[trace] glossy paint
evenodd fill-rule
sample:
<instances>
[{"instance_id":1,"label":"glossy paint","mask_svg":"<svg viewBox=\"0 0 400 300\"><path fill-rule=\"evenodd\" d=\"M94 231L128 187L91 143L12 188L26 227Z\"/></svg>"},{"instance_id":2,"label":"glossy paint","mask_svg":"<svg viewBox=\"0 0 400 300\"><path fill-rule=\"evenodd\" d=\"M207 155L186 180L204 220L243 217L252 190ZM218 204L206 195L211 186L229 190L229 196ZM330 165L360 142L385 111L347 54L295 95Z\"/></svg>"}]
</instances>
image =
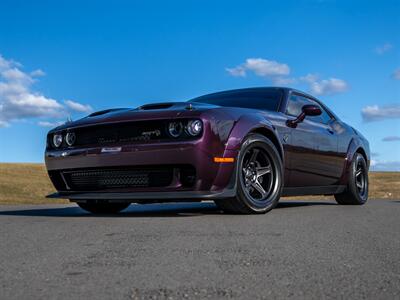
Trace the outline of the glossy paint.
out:
<instances>
[{"instance_id":1,"label":"glossy paint","mask_svg":"<svg viewBox=\"0 0 400 300\"><path fill-rule=\"evenodd\" d=\"M199 118L204 122L203 135L197 140L174 142L157 142L135 143L128 145L108 145L112 147L121 147L121 151L116 153L103 153L101 145L88 148L72 148L57 150L47 147L45 155L46 166L49 171L98 167L190 164L195 167L197 175L196 184L189 190L195 192L221 192L231 187L236 175L236 163L225 163L215 162L214 157L237 159L244 138L251 133L258 133L267 136L275 145L281 155L284 167L284 188L323 187L332 187L345 185L351 160L355 152L363 153L369 165L369 143L357 132L332 113L333 119L327 124L313 122L305 118L294 127L287 124L295 118L285 114L288 96L294 91L283 87L284 97L277 112L229 107L222 107L198 103L171 103L155 109L122 109L91 117L87 117L51 130L50 135L59 132L65 133L80 127L94 126L100 124L113 124L146 120L174 120L192 118ZM176 180L171 186L163 188L137 188L125 190L120 192L172 192L189 191ZM315 98L299 91L295 91L318 102L323 108L328 109Z\"/></svg>"}]
</instances>

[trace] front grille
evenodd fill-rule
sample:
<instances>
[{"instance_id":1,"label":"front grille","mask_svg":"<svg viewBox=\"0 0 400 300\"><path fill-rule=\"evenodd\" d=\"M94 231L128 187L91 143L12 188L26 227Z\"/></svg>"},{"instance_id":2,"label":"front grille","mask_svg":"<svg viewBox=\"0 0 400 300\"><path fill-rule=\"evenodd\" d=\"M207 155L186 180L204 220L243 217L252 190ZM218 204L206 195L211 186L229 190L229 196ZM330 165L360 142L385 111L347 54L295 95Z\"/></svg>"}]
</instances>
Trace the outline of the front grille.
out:
<instances>
[{"instance_id":1,"label":"front grille","mask_svg":"<svg viewBox=\"0 0 400 300\"><path fill-rule=\"evenodd\" d=\"M136 121L120 123L114 123L98 125L93 125L85 127L75 128L62 130L60 133L64 136L69 132L73 132L76 138L73 147L78 147L78 148L94 146L105 146L115 144L120 145L129 144L155 142L191 140L199 138L199 136L195 137L191 136L184 130L181 136L177 138L171 137L167 130L169 122L169 120L153 120L151 121ZM49 134L47 138L47 143L48 147L53 148L52 143L53 134ZM69 148L64 138L63 142L59 149ZM188 120L182 119L183 124L187 124Z\"/></svg>"},{"instance_id":2,"label":"front grille","mask_svg":"<svg viewBox=\"0 0 400 300\"><path fill-rule=\"evenodd\" d=\"M172 181L174 168L167 168L147 169L91 169L79 170L63 171L62 175L69 188L74 191L91 191L113 189L135 188L144 187L164 187L170 185Z\"/></svg>"},{"instance_id":3,"label":"front grille","mask_svg":"<svg viewBox=\"0 0 400 300\"><path fill-rule=\"evenodd\" d=\"M155 121L151 122L146 121L142 122L135 122L92 126L81 128L75 130L76 138L75 146L98 145L118 144L153 141L169 138L165 129L165 122L161 121Z\"/></svg>"}]
</instances>

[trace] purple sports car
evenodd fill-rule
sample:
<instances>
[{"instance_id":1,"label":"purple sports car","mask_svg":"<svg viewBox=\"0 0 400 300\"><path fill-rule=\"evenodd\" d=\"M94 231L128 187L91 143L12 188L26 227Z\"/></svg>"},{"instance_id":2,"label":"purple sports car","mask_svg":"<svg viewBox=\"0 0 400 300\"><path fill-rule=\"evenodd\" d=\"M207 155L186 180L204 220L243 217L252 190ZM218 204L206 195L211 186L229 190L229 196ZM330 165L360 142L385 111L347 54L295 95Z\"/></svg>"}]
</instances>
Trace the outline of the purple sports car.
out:
<instances>
[{"instance_id":1,"label":"purple sports car","mask_svg":"<svg viewBox=\"0 0 400 300\"><path fill-rule=\"evenodd\" d=\"M48 132L45 159L48 173L57 191L51 198L67 198L91 213L116 213L128 207L130 203L143 203L213 200L223 211L238 213L266 213L274 207L281 196L310 195L333 195L339 204L362 205L368 200L368 171L370 158L369 143L359 132L339 119L335 114L316 98L300 91L288 88L268 87L242 89L219 92L199 97L186 102L157 103L144 105L135 109L110 109L96 112L82 119L58 127Z\"/></svg>"}]
</instances>

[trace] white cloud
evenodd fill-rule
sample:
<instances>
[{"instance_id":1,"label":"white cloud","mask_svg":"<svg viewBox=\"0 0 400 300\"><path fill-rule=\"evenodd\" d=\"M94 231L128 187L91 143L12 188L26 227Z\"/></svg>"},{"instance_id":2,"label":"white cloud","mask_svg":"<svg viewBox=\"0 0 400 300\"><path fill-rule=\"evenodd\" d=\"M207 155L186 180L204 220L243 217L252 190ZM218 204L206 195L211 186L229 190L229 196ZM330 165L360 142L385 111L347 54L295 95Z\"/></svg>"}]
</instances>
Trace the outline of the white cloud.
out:
<instances>
[{"instance_id":1,"label":"white cloud","mask_svg":"<svg viewBox=\"0 0 400 300\"><path fill-rule=\"evenodd\" d=\"M248 58L244 63L232 68L226 68L226 70L231 76L240 77L245 77L247 73L251 72L258 76L266 78L272 81L276 85L288 85L296 83L300 81L306 82L309 86L310 92L319 95L326 95L339 93L347 91L349 87L348 83L342 79L334 78L324 79L320 79L318 75L314 74L309 74L299 78L295 78L289 77L290 73L290 67L286 64L277 62L277 61L260 58Z\"/></svg>"},{"instance_id":2,"label":"white cloud","mask_svg":"<svg viewBox=\"0 0 400 300\"><path fill-rule=\"evenodd\" d=\"M309 74L300 78L300 80L308 83L309 85L310 92L316 95L330 95L339 93L347 91L349 87L346 81L341 79L335 78L324 79L320 80L318 75L314 74Z\"/></svg>"},{"instance_id":3,"label":"white cloud","mask_svg":"<svg viewBox=\"0 0 400 300\"><path fill-rule=\"evenodd\" d=\"M50 98L47 98L42 95L38 94L26 93L19 93L21 94L12 95L8 94L5 102L4 100L0 108L1 115L0 117L3 121L7 122L15 120L30 118L41 117L58 117L64 115L64 109L62 105L55 100Z\"/></svg>"},{"instance_id":4,"label":"white cloud","mask_svg":"<svg viewBox=\"0 0 400 300\"><path fill-rule=\"evenodd\" d=\"M378 121L382 120L391 119L395 119L400 118L400 104L395 104L387 106L381 107L377 105L367 106L363 108L361 112L363 120L366 122Z\"/></svg>"},{"instance_id":5,"label":"white cloud","mask_svg":"<svg viewBox=\"0 0 400 300\"><path fill-rule=\"evenodd\" d=\"M33 71L29 74L33 77L41 77L46 75L45 72L40 69L38 69Z\"/></svg>"},{"instance_id":6,"label":"white cloud","mask_svg":"<svg viewBox=\"0 0 400 300\"><path fill-rule=\"evenodd\" d=\"M226 70L230 75L238 77L245 77L248 72L253 72L255 75L272 79L274 79L279 76L285 76L290 74L290 69L288 65L271 60L260 58L248 58L244 63L232 68L226 68Z\"/></svg>"},{"instance_id":7,"label":"white cloud","mask_svg":"<svg viewBox=\"0 0 400 300\"><path fill-rule=\"evenodd\" d=\"M377 163L377 161L373 159L371 159L370 162L370 167L374 167Z\"/></svg>"},{"instance_id":8,"label":"white cloud","mask_svg":"<svg viewBox=\"0 0 400 300\"><path fill-rule=\"evenodd\" d=\"M385 136L382 140L382 141L389 142L396 141L400 141L400 136L387 136L386 138Z\"/></svg>"},{"instance_id":9,"label":"white cloud","mask_svg":"<svg viewBox=\"0 0 400 300\"><path fill-rule=\"evenodd\" d=\"M277 85L287 85L292 84L297 82L297 80L296 78L282 77L277 77L273 78L273 83Z\"/></svg>"},{"instance_id":10,"label":"white cloud","mask_svg":"<svg viewBox=\"0 0 400 300\"><path fill-rule=\"evenodd\" d=\"M385 43L385 44L378 46L375 48L375 52L380 55L381 55L389 51L393 48L393 45L389 43Z\"/></svg>"},{"instance_id":11,"label":"white cloud","mask_svg":"<svg viewBox=\"0 0 400 300\"><path fill-rule=\"evenodd\" d=\"M44 96L41 92L34 91L32 87L36 81L36 77L44 76L45 74L42 70L38 69L28 74L22 70L22 65L12 60L8 60L0 55L0 127L8 126L11 122L23 119L34 118L46 118L63 117L69 115L69 111L84 112L91 110L90 106L81 104L70 100L65 102L65 106L55 99Z\"/></svg>"},{"instance_id":12,"label":"white cloud","mask_svg":"<svg viewBox=\"0 0 400 300\"><path fill-rule=\"evenodd\" d=\"M397 80L400 80L400 68L396 70L395 70L392 75L393 78Z\"/></svg>"},{"instance_id":13,"label":"white cloud","mask_svg":"<svg viewBox=\"0 0 400 300\"><path fill-rule=\"evenodd\" d=\"M246 75L246 69L242 66L236 66L238 67L230 68L226 68L226 70L231 76L238 77L245 77Z\"/></svg>"},{"instance_id":14,"label":"white cloud","mask_svg":"<svg viewBox=\"0 0 400 300\"><path fill-rule=\"evenodd\" d=\"M370 164L372 172L373 171L400 171L400 161L388 161L382 160L384 161L375 160L371 160Z\"/></svg>"},{"instance_id":15,"label":"white cloud","mask_svg":"<svg viewBox=\"0 0 400 300\"><path fill-rule=\"evenodd\" d=\"M39 121L37 124L42 127L47 127L52 128L62 125L66 123L65 121L56 121L52 122L46 121Z\"/></svg>"},{"instance_id":16,"label":"white cloud","mask_svg":"<svg viewBox=\"0 0 400 300\"><path fill-rule=\"evenodd\" d=\"M68 100L64 101L65 105L72 110L78 112L87 113L92 111L92 107L90 105L86 105L72 101L73 100Z\"/></svg>"},{"instance_id":17,"label":"white cloud","mask_svg":"<svg viewBox=\"0 0 400 300\"><path fill-rule=\"evenodd\" d=\"M300 77L300 80L305 81L303 82L311 83L315 82L319 80L319 76L316 74L308 74L302 77Z\"/></svg>"},{"instance_id":18,"label":"white cloud","mask_svg":"<svg viewBox=\"0 0 400 300\"><path fill-rule=\"evenodd\" d=\"M27 84L29 84L33 83L33 81L32 77L18 69L19 68L8 68L2 71L1 72L1 77L7 81L14 82L19 82Z\"/></svg>"},{"instance_id":19,"label":"white cloud","mask_svg":"<svg viewBox=\"0 0 400 300\"><path fill-rule=\"evenodd\" d=\"M276 76L287 75L290 73L290 69L288 65L286 64L279 63L275 61L263 59L261 58L251 58L247 59L244 65L247 70L253 71L256 75L260 76L271 77Z\"/></svg>"}]
</instances>

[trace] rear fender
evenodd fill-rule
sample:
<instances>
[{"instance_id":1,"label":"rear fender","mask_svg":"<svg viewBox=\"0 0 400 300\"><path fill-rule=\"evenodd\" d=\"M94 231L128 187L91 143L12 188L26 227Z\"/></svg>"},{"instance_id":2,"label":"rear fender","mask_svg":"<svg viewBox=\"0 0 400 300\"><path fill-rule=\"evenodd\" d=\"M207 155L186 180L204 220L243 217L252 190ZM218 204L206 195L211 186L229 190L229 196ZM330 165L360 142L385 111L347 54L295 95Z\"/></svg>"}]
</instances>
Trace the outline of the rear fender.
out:
<instances>
[{"instance_id":1,"label":"rear fender","mask_svg":"<svg viewBox=\"0 0 400 300\"><path fill-rule=\"evenodd\" d=\"M343 172L340 180L340 184L343 185L347 185L348 179L349 177L351 164L355 155L359 149L362 149L366 156L367 164L368 168L369 166L370 161L369 152L369 148L364 145L360 139L356 138L353 137L350 142L347 150L346 157L344 163Z\"/></svg>"}]
</instances>

